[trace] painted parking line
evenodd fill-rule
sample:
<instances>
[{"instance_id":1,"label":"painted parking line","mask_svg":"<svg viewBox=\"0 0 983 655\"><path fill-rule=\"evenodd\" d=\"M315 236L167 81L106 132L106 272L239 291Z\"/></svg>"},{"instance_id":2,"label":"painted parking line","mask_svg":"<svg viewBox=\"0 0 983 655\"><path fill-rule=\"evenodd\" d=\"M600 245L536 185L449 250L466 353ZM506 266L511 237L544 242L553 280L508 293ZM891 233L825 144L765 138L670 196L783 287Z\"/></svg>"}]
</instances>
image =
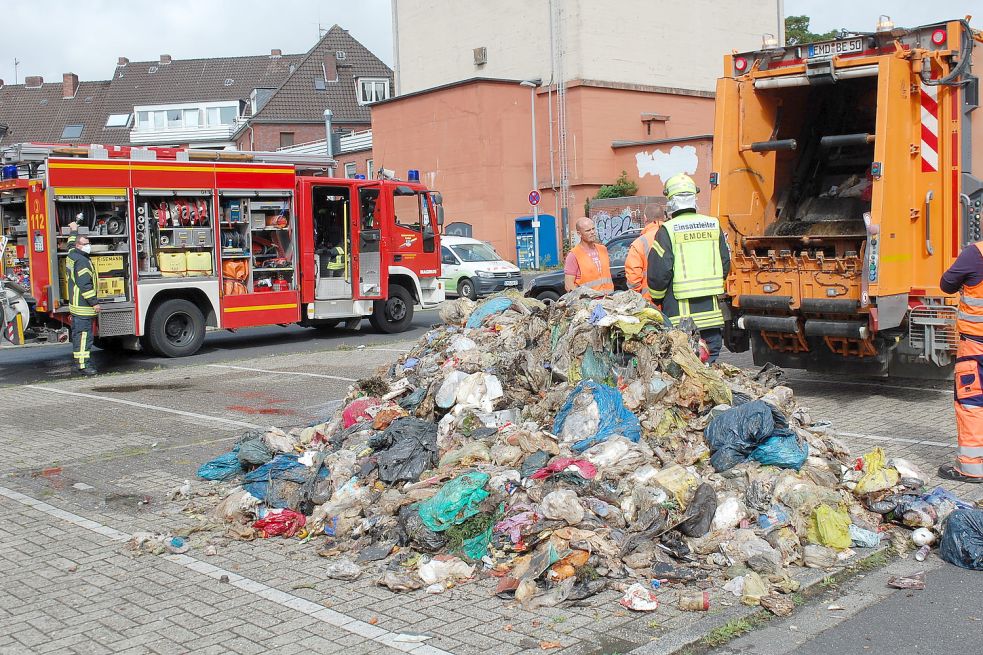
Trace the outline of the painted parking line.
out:
<instances>
[{"instance_id":1,"label":"painted parking line","mask_svg":"<svg viewBox=\"0 0 983 655\"><path fill-rule=\"evenodd\" d=\"M400 651L421 655L452 655L446 651L425 644L400 642L398 634L348 616L340 612L227 570L187 555L161 555L163 559L200 574L218 580L225 578L229 584L249 594L294 610L339 629ZM45 514L101 535L115 542L124 542L130 539L130 535L21 493L0 486L0 495Z\"/></svg>"},{"instance_id":2,"label":"painted parking line","mask_svg":"<svg viewBox=\"0 0 983 655\"><path fill-rule=\"evenodd\" d=\"M177 415L200 420L204 420L253 429L265 429L265 427L253 423L181 410L100 395L69 391L48 386L38 385L24 385L24 387L44 392L95 400L101 403L112 403Z\"/></svg>"},{"instance_id":3,"label":"painted parking line","mask_svg":"<svg viewBox=\"0 0 983 655\"><path fill-rule=\"evenodd\" d=\"M953 391L950 389L941 389L907 386L898 386L887 383L865 382L817 379L786 377L784 381L837 385L860 386L873 387L890 390L894 389L920 391L943 394L952 395Z\"/></svg>"},{"instance_id":4,"label":"painted parking line","mask_svg":"<svg viewBox=\"0 0 983 655\"><path fill-rule=\"evenodd\" d=\"M345 377L303 372L275 370L241 366L221 364L208 364L209 367L239 370L272 374L291 375L318 378L350 382L356 382L357 379Z\"/></svg>"},{"instance_id":5,"label":"painted parking line","mask_svg":"<svg viewBox=\"0 0 983 655\"><path fill-rule=\"evenodd\" d=\"M910 439L850 432L837 431L833 433L837 436L895 443L899 443L911 445L924 445L947 448L956 448L955 444L928 440Z\"/></svg>"}]
</instances>

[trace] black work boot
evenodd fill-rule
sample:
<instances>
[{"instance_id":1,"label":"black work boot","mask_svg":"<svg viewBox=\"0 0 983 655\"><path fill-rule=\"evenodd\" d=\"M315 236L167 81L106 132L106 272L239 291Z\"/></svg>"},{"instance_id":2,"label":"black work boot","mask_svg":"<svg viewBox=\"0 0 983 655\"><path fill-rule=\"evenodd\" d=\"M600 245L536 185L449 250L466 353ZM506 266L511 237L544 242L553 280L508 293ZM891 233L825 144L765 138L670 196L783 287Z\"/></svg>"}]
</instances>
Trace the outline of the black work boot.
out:
<instances>
[{"instance_id":1,"label":"black work boot","mask_svg":"<svg viewBox=\"0 0 983 655\"><path fill-rule=\"evenodd\" d=\"M87 366L87 367L76 369L79 374L87 377L91 377L97 375L98 371L91 366Z\"/></svg>"}]
</instances>

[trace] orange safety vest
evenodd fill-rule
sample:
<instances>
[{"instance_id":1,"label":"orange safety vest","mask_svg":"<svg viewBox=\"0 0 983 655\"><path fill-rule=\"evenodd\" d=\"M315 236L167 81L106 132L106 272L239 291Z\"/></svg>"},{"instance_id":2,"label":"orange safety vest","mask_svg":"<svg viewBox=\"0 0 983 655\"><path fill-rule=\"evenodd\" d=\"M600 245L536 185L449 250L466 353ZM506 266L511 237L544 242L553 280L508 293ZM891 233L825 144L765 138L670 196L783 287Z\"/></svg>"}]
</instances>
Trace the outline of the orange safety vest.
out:
<instances>
[{"instance_id":1,"label":"orange safety vest","mask_svg":"<svg viewBox=\"0 0 983 655\"><path fill-rule=\"evenodd\" d=\"M648 289L647 274L648 254L655 240L655 235L662 222L656 222L645 227L641 235L632 242L625 260L625 271L628 288L641 294L647 301L651 301L651 296Z\"/></svg>"},{"instance_id":2,"label":"orange safety vest","mask_svg":"<svg viewBox=\"0 0 983 655\"><path fill-rule=\"evenodd\" d=\"M960 334L983 337L983 281L973 286L962 286L957 315L957 329ZM974 244L983 254L983 241Z\"/></svg>"},{"instance_id":3,"label":"orange safety vest","mask_svg":"<svg viewBox=\"0 0 983 655\"><path fill-rule=\"evenodd\" d=\"M600 268L593 262L595 261L582 242L572 249L578 263L579 273L575 279L576 286L587 286L597 291L606 292L614 292L614 286L611 274L608 254L605 246L599 243L595 244L597 252Z\"/></svg>"}]
</instances>

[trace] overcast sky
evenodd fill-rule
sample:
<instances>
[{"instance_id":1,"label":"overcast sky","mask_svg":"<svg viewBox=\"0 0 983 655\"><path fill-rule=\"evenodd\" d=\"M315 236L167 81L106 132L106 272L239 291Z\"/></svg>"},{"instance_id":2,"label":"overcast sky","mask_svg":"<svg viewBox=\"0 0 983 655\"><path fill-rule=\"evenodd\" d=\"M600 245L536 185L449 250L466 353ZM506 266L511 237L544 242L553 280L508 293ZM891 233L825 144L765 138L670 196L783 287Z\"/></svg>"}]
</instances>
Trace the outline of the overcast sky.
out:
<instances>
[{"instance_id":1,"label":"overcast sky","mask_svg":"<svg viewBox=\"0 0 983 655\"><path fill-rule=\"evenodd\" d=\"M63 72L75 72L84 80L108 79L114 70L117 57L126 56L132 61L157 59L160 54L170 54L176 59L261 54L278 47L286 53L306 52L318 38L318 22L325 29L336 23L344 27L385 62L392 65L390 0L131 0L31 0L20 2L5 2L0 23L0 78L11 84L14 80L13 58L19 59L18 76L21 83L26 75L42 75L46 81L60 81ZM841 28L872 31L881 12L890 14L898 26L909 26L963 16L977 0L894 0L870 3L853 0L785 0L786 15L806 14L812 18L811 30L821 32ZM463 2L486 2L495 0L459 0Z\"/></svg>"}]
</instances>

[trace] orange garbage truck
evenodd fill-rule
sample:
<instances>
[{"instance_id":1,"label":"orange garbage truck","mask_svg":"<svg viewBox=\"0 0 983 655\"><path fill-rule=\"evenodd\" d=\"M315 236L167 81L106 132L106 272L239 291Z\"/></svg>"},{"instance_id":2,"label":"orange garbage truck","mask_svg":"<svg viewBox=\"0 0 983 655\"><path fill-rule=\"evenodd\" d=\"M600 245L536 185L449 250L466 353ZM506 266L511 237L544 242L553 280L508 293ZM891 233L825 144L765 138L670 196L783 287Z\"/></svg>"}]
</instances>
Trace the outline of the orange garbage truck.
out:
<instances>
[{"instance_id":1,"label":"orange garbage truck","mask_svg":"<svg viewBox=\"0 0 983 655\"><path fill-rule=\"evenodd\" d=\"M956 343L956 299L939 289L940 277L966 245L980 240L983 191L983 128L979 76L983 68L983 37L966 18L901 30L882 16L875 32L850 34L829 42L783 47L766 42L762 50L725 56L725 74L717 83L710 213L719 218L732 250L732 265L726 288L728 318L724 339L733 352L752 350L755 363L864 375L916 375L922 377L951 377Z\"/></svg>"}]
</instances>

